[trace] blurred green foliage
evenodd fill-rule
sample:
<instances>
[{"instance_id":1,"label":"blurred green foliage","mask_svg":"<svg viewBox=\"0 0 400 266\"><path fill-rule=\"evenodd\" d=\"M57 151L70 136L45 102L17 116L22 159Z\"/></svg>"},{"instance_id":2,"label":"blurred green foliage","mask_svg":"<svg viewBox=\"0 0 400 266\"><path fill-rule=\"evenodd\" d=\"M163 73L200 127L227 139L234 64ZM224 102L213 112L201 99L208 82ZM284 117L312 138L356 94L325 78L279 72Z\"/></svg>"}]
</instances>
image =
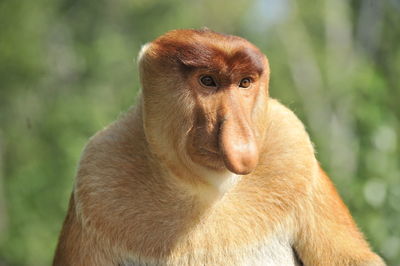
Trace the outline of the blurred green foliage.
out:
<instances>
[{"instance_id":1,"label":"blurred green foliage","mask_svg":"<svg viewBox=\"0 0 400 266\"><path fill-rule=\"evenodd\" d=\"M140 46L171 29L208 27L217 31L239 35L250 40L263 50L269 58L272 71L271 94L293 109L305 123L318 152L317 156L334 181L356 220L376 251L383 256L389 265L400 265L400 107L400 2L396 0L325 0L321 1L291 0L216 1L140 0L126 1L78 0L2 0L0 4L0 265L46 265L50 264L65 213L79 156L88 138L115 119L133 103L139 87L135 58Z\"/></svg>"}]
</instances>

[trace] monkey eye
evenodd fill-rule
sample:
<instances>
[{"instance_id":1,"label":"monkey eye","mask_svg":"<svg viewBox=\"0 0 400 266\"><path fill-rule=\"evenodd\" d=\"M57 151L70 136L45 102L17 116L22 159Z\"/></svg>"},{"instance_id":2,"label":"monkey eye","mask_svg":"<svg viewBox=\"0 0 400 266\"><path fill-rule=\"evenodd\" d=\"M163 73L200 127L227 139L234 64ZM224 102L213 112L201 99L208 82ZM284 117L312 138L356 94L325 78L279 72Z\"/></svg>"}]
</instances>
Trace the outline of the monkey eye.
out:
<instances>
[{"instance_id":1,"label":"monkey eye","mask_svg":"<svg viewBox=\"0 0 400 266\"><path fill-rule=\"evenodd\" d=\"M200 83L205 86L210 87L216 87L216 84L214 80L211 76L202 76L200 79Z\"/></svg>"},{"instance_id":2,"label":"monkey eye","mask_svg":"<svg viewBox=\"0 0 400 266\"><path fill-rule=\"evenodd\" d=\"M248 88L251 84L251 79L249 78L243 78L240 82L239 87L246 88Z\"/></svg>"}]
</instances>

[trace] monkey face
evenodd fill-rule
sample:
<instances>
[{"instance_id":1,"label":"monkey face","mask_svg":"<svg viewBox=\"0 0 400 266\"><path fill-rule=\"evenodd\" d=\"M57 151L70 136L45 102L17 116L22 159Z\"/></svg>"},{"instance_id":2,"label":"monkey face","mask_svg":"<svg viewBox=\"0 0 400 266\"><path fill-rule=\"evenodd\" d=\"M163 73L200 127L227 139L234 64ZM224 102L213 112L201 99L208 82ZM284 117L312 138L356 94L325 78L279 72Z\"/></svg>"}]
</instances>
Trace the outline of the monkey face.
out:
<instances>
[{"instance_id":1,"label":"monkey face","mask_svg":"<svg viewBox=\"0 0 400 266\"><path fill-rule=\"evenodd\" d=\"M180 153L183 161L188 158L195 163L216 170L222 170L226 169L237 174L248 174L257 167L261 139L263 134L261 130L267 104L268 94L268 82L269 70L266 57L254 46L242 38L220 34L207 30L196 31L190 30L169 32L151 43L140 63L145 103L147 98L147 108L153 117L165 105L164 111L158 116L164 116L172 109L174 118L165 117L164 121L175 121L163 130L172 133L166 139L173 144L173 149Z\"/></svg>"},{"instance_id":2,"label":"monkey face","mask_svg":"<svg viewBox=\"0 0 400 266\"><path fill-rule=\"evenodd\" d=\"M216 169L227 169L237 174L246 174L252 171L258 163L258 152L257 133L254 126L255 120L253 114L260 88L260 73L249 68L244 71L234 69L235 64L240 64L243 58L239 57L237 62L230 63L228 57L216 62L222 66L216 71L209 68L194 68L187 76L187 81L190 86L195 102L195 109L193 125L189 135L187 148L188 153L195 162Z\"/></svg>"}]
</instances>

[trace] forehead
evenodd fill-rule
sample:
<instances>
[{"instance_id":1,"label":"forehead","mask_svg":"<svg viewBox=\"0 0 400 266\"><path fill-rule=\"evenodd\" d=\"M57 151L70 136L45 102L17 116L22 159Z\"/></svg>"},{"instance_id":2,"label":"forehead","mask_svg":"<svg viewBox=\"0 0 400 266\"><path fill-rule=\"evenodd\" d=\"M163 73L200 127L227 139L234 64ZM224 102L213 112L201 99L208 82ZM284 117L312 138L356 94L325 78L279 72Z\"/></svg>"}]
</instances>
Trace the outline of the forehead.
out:
<instances>
[{"instance_id":1,"label":"forehead","mask_svg":"<svg viewBox=\"0 0 400 266\"><path fill-rule=\"evenodd\" d=\"M224 72L228 74L232 72L239 72L249 74L256 74L260 75L264 72L265 56L256 47L246 40L239 37L229 35L225 35L213 32L209 30L177 30L168 33L155 40L152 44L152 54L163 63L170 64L178 64L187 68L204 68L211 71Z\"/></svg>"}]
</instances>

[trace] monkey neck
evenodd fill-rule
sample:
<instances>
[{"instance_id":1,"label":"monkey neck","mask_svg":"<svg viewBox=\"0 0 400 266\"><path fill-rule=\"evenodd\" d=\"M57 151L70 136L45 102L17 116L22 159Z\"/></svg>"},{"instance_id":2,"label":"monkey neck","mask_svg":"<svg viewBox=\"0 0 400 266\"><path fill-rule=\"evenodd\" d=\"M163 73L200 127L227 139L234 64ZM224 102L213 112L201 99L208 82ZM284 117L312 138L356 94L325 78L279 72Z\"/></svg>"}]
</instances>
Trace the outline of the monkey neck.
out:
<instances>
[{"instance_id":1,"label":"monkey neck","mask_svg":"<svg viewBox=\"0 0 400 266\"><path fill-rule=\"evenodd\" d=\"M196 199L201 204L207 205L216 203L223 198L226 194L230 192L241 179L241 176L232 173L227 170L225 171L215 171L196 164L192 162L187 165L183 165L179 159L174 160L176 161L163 160L157 157L153 157L153 164L152 169L158 169L158 176L162 177L167 186L175 188L175 190L187 195L192 198Z\"/></svg>"},{"instance_id":2,"label":"monkey neck","mask_svg":"<svg viewBox=\"0 0 400 266\"><path fill-rule=\"evenodd\" d=\"M176 169L176 167L169 167L170 170L166 178L169 180L173 180L188 193L194 196L205 203L210 203L215 202L221 199L234 188L237 183L241 180L242 176L231 173L227 170L218 172L198 165L189 168L183 166L181 171L171 171L171 169Z\"/></svg>"}]
</instances>

